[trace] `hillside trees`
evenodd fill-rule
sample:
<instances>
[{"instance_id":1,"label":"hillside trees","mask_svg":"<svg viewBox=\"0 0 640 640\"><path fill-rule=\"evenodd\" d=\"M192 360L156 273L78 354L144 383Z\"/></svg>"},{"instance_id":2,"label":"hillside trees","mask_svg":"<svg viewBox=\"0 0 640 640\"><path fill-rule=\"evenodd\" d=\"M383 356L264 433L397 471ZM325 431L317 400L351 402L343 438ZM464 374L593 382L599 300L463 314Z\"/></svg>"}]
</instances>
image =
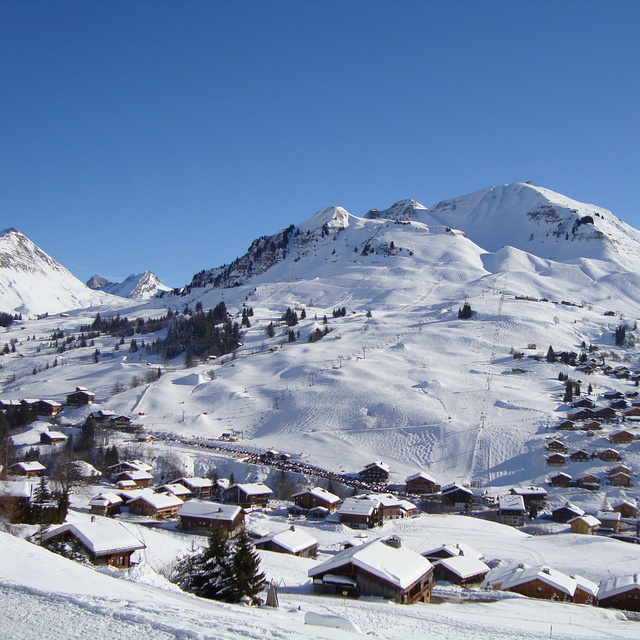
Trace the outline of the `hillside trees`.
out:
<instances>
[{"instance_id":1,"label":"hillside trees","mask_svg":"<svg viewBox=\"0 0 640 640\"><path fill-rule=\"evenodd\" d=\"M458 319L469 319L472 317L473 313L472 309L469 303L465 302L462 307L458 311Z\"/></svg>"},{"instance_id":2,"label":"hillside trees","mask_svg":"<svg viewBox=\"0 0 640 640\"><path fill-rule=\"evenodd\" d=\"M619 325L615 331L615 344L618 346L623 346L625 342L626 332L626 325Z\"/></svg>"}]
</instances>

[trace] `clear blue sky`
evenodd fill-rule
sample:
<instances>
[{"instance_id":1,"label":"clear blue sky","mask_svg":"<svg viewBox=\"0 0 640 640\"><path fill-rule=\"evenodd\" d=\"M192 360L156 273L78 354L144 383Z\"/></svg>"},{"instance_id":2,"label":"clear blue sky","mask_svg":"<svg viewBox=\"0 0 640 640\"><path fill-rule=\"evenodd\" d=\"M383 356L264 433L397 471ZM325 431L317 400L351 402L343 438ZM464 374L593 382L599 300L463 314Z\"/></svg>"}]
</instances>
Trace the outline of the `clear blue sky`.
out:
<instances>
[{"instance_id":1,"label":"clear blue sky","mask_svg":"<svg viewBox=\"0 0 640 640\"><path fill-rule=\"evenodd\" d=\"M326 206L341 205L357 216L408 197L427 205L496 184L529 180L579 200L604 206L634 226L640 226L637 189L640 172L640 1L543 1L268 1L55 1L3 0L0 4L0 228L15 226L84 281L96 272L113 280L151 268L169 286L185 285L196 271L226 263L243 253L254 238L303 221Z\"/></svg>"}]
</instances>

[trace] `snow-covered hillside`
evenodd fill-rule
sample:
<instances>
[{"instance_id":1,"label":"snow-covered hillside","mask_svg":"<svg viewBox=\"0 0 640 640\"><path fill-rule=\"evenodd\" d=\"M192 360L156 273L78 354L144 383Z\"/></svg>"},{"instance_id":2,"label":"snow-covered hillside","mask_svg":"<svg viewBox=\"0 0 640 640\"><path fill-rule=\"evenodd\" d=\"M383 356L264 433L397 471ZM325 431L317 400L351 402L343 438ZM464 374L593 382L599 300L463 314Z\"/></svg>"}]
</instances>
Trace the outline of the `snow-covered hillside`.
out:
<instances>
[{"instance_id":1,"label":"snow-covered hillside","mask_svg":"<svg viewBox=\"0 0 640 640\"><path fill-rule=\"evenodd\" d=\"M161 283L156 275L152 272L148 270L141 274L132 274L126 278L123 282L115 283L107 280L96 274L86 283L89 288L106 292L117 296L139 300L145 300L155 296L158 292L171 290L171 288Z\"/></svg>"}]
</instances>

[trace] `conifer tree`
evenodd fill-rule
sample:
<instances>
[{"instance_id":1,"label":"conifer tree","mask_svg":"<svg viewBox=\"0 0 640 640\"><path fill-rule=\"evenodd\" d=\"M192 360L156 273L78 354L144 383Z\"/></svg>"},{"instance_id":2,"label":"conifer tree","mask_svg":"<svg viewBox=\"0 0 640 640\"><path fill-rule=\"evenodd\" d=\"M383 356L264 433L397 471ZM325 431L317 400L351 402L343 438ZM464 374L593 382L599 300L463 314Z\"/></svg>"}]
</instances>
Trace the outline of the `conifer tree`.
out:
<instances>
[{"instance_id":1,"label":"conifer tree","mask_svg":"<svg viewBox=\"0 0 640 640\"><path fill-rule=\"evenodd\" d=\"M252 604L257 601L256 596L264 589L265 583L265 577L264 573L260 572L260 562L259 557L251 541L248 532L243 528L236 540L234 553L232 562L233 566L233 574L234 578L232 588L233 602L239 602L244 598L249 598Z\"/></svg>"}]
</instances>

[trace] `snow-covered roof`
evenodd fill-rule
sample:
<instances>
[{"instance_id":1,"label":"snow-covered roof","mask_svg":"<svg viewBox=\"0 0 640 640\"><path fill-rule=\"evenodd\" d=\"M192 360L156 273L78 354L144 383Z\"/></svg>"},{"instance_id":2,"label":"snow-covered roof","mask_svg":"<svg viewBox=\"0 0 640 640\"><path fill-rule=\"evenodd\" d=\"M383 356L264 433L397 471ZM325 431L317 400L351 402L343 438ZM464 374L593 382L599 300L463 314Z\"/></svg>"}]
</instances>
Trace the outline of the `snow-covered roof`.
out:
<instances>
[{"instance_id":1,"label":"snow-covered roof","mask_svg":"<svg viewBox=\"0 0 640 640\"><path fill-rule=\"evenodd\" d=\"M578 587L581 591L585 592L594 597L598 595L599 589L598 585L590 580L580 575L576 574L571 576L576 582Z\"/></svg>"},{"instance_id":2,"label":"snow-covered roof","mask_svg":"<svg viewBox=\"0 0 640 640\"><path fill-rule=\"evenodd\" d=\"M376 467L381 469L387 472L387 474L390 470L390 466L387 464L379 460L365 465L362 471L365 471Z\"/></svg>"},{"instance_id":3,"label":"snow-covered roof","mask_svg":"<svg viewBox=\"0 0 640 640\"><path fill-rule=\"evenodd\" d=\"M67 436L63 433L59 431L46 431L41 435L45 435L53 439L59 439L66 440Z\"/></svg>"},{"instance_id":4,"label":"snow-covered roof","mask_svg":"<svg viewBox=\"0 0 640 640\"><path fill-rule=\"evenodd\" d=\"M640 574L633 574L633 575L618 577L600 583L598 596L600 601L601 600L626 592L633 589L640 589Z\"/></svg>"},{"instance_id":5,"label":"snow-covered roof","mask_svg":"<svg viewBox=\"0 0 640 640\"><path fill-rule=\"evenodd\" d=\"M16 498L30 498L33 490L33 484L27 481L0 481L0 496L4 496Z\"/></svg>"},{"instance_id":6,"label":"snow-covered roof","mask_svg":"<svg viewBox=\"0 0 640 640\"><path fill-rule=\"evenodd\" d=\"M621 515L619 512L609 511L600 511L596 514L596 518L602 522L605 521L611 521L613 520L618 521L621 519Z\"/></svg>"},{"instance_id":7,"label":"snow-covered roof","mask_svg":"<svg viewBox=\"0 0 640 640\"><path fill-rule=\"evenodd\" d=\"M203 488L208 488L213 486L213 482L210 478L196 477L183 477L171 483L172 484L181 483L185 485L190 488L200 489Z\"/></svg>"},{"instance_id":8,"label":"snow-covered roof","mask_svg":"<svg viewBox=\"0 0 640 640\"><path fill-rule=\"evenodd\" d=\"M122 523L106 518L101 518L90 521L65 524L49 529L43 536L44 540L68 532L81 541L84 546L95 555L107 555L112 553L144 549L145 545Z\"/></svg>"},{"instance_id":9,"label":"snow-covered roof","mask_svg":"<svg viewBox=\"0 0 640 640\"><path fill-rule=\"evenodd\" d=\"M312 536L298 529L289 529L281 532L270 534L257 541L257 543L263 543L271 541L286 550L293 554L297 553L310 548L318 544L318 541Z\"/></svg>"},{"instance_id":10,"label":"snow-covered roof","mask_svg":"<svg viewBox=\"0 0 640 640\"><path fill-rule=\"evenodd\" d=\"M524 512L525 510L524 499L522 495L507 494L499 497L499 511L507 510L511 511L516 510Z\"/></svg>"},{"instance_id":11,"label":"snow-covered roof","mask_svg":"<svg viewBox=\"0 0 640 640\"><path fill-rule=\"evenodd\" d=\"M576 580L565 574L550 567L542 566L537 566L522 569L518 569L507 576L502 583L502 590L507 590L531 581L537 579L547 584L572 597L573 597L577 585Z\"/></svg>"},{"instance_id":12,"label":"snow-covered roof","mask_svg":"<svg viewBox=\"0 0 640 640\"><path fill-rule=\"evenodd\" d=\"M165 493L146 493L126 502L129 504L136 500L141 500L147 503L156 509L163 509L183 505L183 501L176 496Z\"/></svg>"},{"instance_id":13,"label":"snow-covered roof","mask_svg":"<svg viewBox=\"0 0 640 640\"><path fill-rule=\"evenodd\" d=\"M585 514L585 511L578 506L573 503L569 502L566 502L563 506L556 509L554 511L558 511L561 509L566 509L571 511L577 515L577 516L581 516Z\"/></svg>"},{"instance_id":14,"label":"snow-covered roof","mask_svg":"<svg viewBox=\"0 0 640 640\"><path fill-rule=\"evenodd\" d=\"M246 495L257 495L272 494L273 492L269 487L262 483L248 483L246 484L239 484L235 485Z\"/></svg>"},{"instance_id":15,"label":"snow-covered roof","mask_svg":"<svg viewBox=\"0 0 640 640\"><path fill-rule=\"evenodd\" d=\"M132 489L122 489L117 491L117 494L120 495L125 502L135 499L143 495L150 494L154 493L153 489L149 488L138 489L134 488Z\"/></svg>"},{"instance_id":16,"label":"snow-covered roof","mask_svg":"<svg viewBox=\"0 0 640 640\"><path fill-rule=\"evenodd\" d=\"M436 563L442 566L454 573L462 579L465 579L474 576L488 573L490 569L488 565L476 558L463 555L459 555L452 557L442 559Z\"/></svg>"},{"instance_id":17,"label":"snow-covered roof","mask_svg":"<svg viewBox=\"0 0 640 640\"><path fill-rule=\"evenodd\" d=\"M178 516L195 517L214 520L233 521L242 512L242 508L236 505L230 505L220 504L208 501L192 500L182 504L178 512Z\"/></svg>"},{"instance_id":18,"label":"snow-covered roof","mask_svg":"<svg viewBox=\"0 0 640 640\"><path fill-rule=\"evenodd\" d=\"M116 464L110 466L108 469L114 469L118 467L128 468L135 471L151 471L153 467L150 465L139 460L130 460L128 461L123 461Z\"/></svg>"},{"instance_id":19,"label":"snow-covered roof","mask_svg":"<svg viewBox=\"0 0 640 640\"><path fill-rule=\"evenodd\" d=\"M527 563L511 562L503 565L502 564L495 567L487 574L481 586L494 588L501 587L507 577L518 571L531 568Z\"/></svg>"},{"instance_id":20,"label":"snow-covered roof","mask_svg":"<svg viewBox=\"0 0 640 640\"><path fill-rule=\"evenodd\" d=\"M587 526L592 527L600 526L602 522L595 517L591 515L583 515L575 518L569 521L569 524L579 520L585 523Z\"/></svg>"},{"instance_id":21,"label":"snow-covered roof","mask_svg":"<svg viewBox=\"0 0 640 640\"><path fill-rule=\"evenodd\" d=\"M414 480L421 479L437 484L436 480L431 476L425 472L418 472L406 477L405 482L406 483Z\"/></svg>"},{"instance_id":22,"label":"snow-covered roof","mask_svg":"<svg viewBox=\"0 0 640 640\"><path fill-rule=\"evenodd\" d=\"M124 502L120 496L113 492L105 492L101 493L90 500L89 505L94 506L107 506Z\"/></svg>"},{"instance_id":23,"label":"snow-covered roof","mask_svg":"<svg viewBox=\"0 0 640 640\"><path fill-rule=\"evenodd\" d=\"M309 494L319 499L332 503L340 500L339 496L333 494L321 487L315 487L305 491L298 492L292 495L292 499L293 498L304 495Z\"/></svg>"},{"instance_id":24,"label":"snow-covered roof","mask_svg":"<svg viewBox=\"0 0 640 640\"><path fill-rule=\"evenodd\" d=\"M146 471L137 470L135 471L124 471L118 475L123 477L128 478L135 481L138 480L149 480L153 479L153 475Z\"/></svg>"},{"instance_id":25,"label":"snow-covered roof","mask_svg":"<svg viewBox=\"0 0 640 640\"><path fill-rule=\"evenodd\" d=\"M367 516L371 514L380 504L379 500L375 499L361 499L352 497L344 500L338 509L338 514L343 515L362 515Z\"/></svg>"},{"instance_id":26,"label":"snow-covered roof","mask_svg":"<svg viewBox=\"0 0 640 640\"><path fill-rule=\"evenodd\" d=\"M431 569L431 563L414 551L404 547L397 548L387 545L379 538L368 543L342 551L326 561L310 569L308 573L309 577L313 577L321 573L328 572L348 564L352 564L402 589L409 587L418 580Z\"/></svg>"},{"instance_id":27,"label":"snow-covered roof","mask_svg":"<svg viewBox=\"0 0 640 640\"><path fill-rule=\"evenodd\" d=\"M192 493L190 489L182 484L178 483L173 483L167 484L161 486L160 488L165 491L177 496L184 496L189 495Z\"/></svg>"},{"instance_id":28,"label":"snow-covered roof","mask_svg":"<svg viewBox=\"0 0 640 640\"><path fill-rule=\"evenodd\" d=\"M518 495L526 496L530 497L539 496L547 496L547 492L544 488L535 486L531 486L527 487L514 487L510 489L511 493Z\"/></svg>"},{"instance_id":29,"label":"snow-covered roof","mask_svg":"<svg viewBox=\"0 0 640 640\"><path fill-rule=\"evenodd\" d=\"M21 469L25 472L41 471L47 468L38 461L23 461L11 465L11 468L15 467L19 467Z\"/></svg>"},{"instance_id":30,"label":"snow-covered roof","mask_svg":"<svg viewBox=\"0 0 640 640\"><path fill-rule=\"evenodd\" d=\"M461 491L465 492L473 496L471 489L467 487L463 487L463 486L456 483L452 483L447 485L441 489L441 494L444 495L450 493L450 492Z\"/></svg>"}]
</instances>

